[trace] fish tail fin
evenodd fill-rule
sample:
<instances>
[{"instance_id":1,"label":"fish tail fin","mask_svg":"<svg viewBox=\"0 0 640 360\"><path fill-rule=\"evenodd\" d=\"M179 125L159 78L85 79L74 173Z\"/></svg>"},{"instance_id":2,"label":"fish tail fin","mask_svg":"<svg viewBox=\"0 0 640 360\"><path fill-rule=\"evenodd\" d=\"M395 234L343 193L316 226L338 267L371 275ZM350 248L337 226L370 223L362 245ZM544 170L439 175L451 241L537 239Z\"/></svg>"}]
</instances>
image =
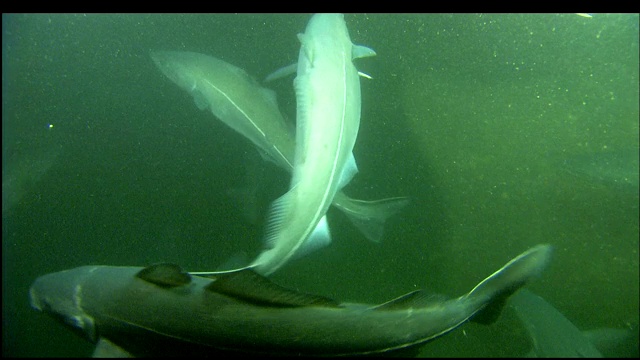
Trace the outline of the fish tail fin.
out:
<instances>
[{"instance_id":1,"label":"fish tail fin","mask_svg":"<svg viewBox=\"0 0 640 360\"><path fill-rule=\"evenodd\" d=\"M365 236L369 240L376 243L380 243L383 237L385 221L392 216L408 205L410 201L408 197L398 197L382 199L374 201L357 200L348 197L339 191L334 198L333 204L346 214L348 218Z\"/></svg>"},{"instance_id":2,"label":"fish tail fin","mask_svg":"<svg viewBox=\"0 0 640 360\"><path fill-rule=\"evenodd\" d=\"M471 321L484 324L489 324L497 320L509 297L519 289L533 279L540 276L541 272L546 268L550 260L552 250L552 246L548 244L543 244L533 247L510 261L500 269L482 281L465 296L470 299L473 298L479 301L488 303L487 305L472 317Z\"/></svg>"}]
</instances>

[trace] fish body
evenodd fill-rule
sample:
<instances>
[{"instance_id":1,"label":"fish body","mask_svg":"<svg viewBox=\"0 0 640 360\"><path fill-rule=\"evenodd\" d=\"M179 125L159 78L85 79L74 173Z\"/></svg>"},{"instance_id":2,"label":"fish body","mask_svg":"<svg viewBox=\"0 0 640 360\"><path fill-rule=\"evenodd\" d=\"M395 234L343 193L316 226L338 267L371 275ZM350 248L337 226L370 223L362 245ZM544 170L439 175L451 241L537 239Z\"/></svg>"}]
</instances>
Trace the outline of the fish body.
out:
<instances>
[{"instance_id":1,"label":"fish body","mask_svg":"<svg viewBox=\"0 0 640 360\"><path fill-rule=\"evenodd\" d=\"M31 306L60 320L98 345L97 355L129 355L140 356L213 354L217 351L277 355L333 356L388 353L413 348L446 334L472 318L486 323L495 320L507 298L542 272L549 262L552 248L548 245L538 245L516 257L464 295L449 300L441 296L429 296L421 291L414 291L379 305L341 303L319 295L305 294L279 286L250 269L222 273L207 277L190 275L171 263L141 267L85 266L38 277L30 289Z\"/></svg>"},{"instance_id":2,"label":"fish body","mask_svg":"<svg viewBox=\"0 0 640 360\"><path fill-rule=\"evenodd\" d=\"M266 239L267 247L250 266L260 273L266 275L273 273L293 257L329 243L330 237L325 215L336 194L358 171L352 152L359 128L361 105L359 75L352 61L354 57L370 56L376 54L372 50L352 44L342 14L316 14L310 20L304 33L298 36L301 43L296 76L294 83L297 103L296 120L296 145L291 183L288 192L274 202L272 206Z\"/></svg>"}]
</instances>

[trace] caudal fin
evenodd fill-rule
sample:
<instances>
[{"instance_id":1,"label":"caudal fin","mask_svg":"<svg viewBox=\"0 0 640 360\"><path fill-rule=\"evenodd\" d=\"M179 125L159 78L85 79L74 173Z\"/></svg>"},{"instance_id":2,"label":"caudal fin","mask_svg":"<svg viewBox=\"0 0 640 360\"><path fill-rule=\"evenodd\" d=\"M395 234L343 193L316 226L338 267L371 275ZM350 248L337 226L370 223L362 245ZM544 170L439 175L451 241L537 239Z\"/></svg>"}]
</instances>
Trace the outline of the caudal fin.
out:
<instances>
[{"instance_id":1,"label":"caudal fin","mask_svg":"<svg viewBox=\"0 0 640 360\"><path fill-rule=\"evenodd\" d=\"M491 323L497 319L505 305L508 298L516 291L533 279L539 276L549 263L552 251L552 246L548 244L542 244L534 247L521 254L510 261L500 269L474 287L466 296L488 304L485 308L476 314L471 320L475 322L486 324Z\"/></svg>"},{"instance_id":2,"label":"caudal fin","mask_svg":"<svg viewBox=\"0 0 640 360\"><path fill-rule=\"evenodd\" d=\"M372 201L357 200L349 197L342 192L338 192L334 198L333 205L340 209L349 219L365 236L369 240L378 244L382 240L384 231L384 225L388 218L395 214L408 205L410 201L408 197L399 197L389 198Z\"/></svg>"}]
</instances>

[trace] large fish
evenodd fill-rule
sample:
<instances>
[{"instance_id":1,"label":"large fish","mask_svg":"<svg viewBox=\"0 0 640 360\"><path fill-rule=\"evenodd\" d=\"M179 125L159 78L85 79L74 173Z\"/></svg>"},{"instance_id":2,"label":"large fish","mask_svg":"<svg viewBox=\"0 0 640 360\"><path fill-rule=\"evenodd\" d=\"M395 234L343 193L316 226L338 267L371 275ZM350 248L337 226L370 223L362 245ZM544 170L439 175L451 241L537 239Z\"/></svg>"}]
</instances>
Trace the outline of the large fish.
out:
<instances>
[{"instance_id":1,"label":"large fish","mask_svg":"<svg viewBox=\"0 0 640 360\"><path fill-rule=\"evenodd\" d=\"M316 14L310 20L304 33L298 36L301 43L294 86L297 100L296 131L296 143L291 184L288 192L274 202L272 206L266 239L267 247L250 265L258 272L265 275L273 273L293 257L327 244L330 240L325 214L339 189L349 182L357 170L352 152L359 128L361 105L359 74L351 59L375 55L373 50L352 43L342 14Z\"/></svg>"},{"instance_id":2,"label":"large fish","mask_svg":"<svg viewBox=\"0 0 640 360\"><path fill-rule=\"evenodd\" d=\"M509 296L542 272L549 262L552 248L548 245L538 245L516 257L464 295L448 300L440 296L427 296L421 291L415 291L380 305L340 303L321 296L300 293L277 285L250 269L204 277L184 273L177 265L164 264L141 267L85 266L38 277L30 289L31 306L63 321L97 345L95 356L156 356L215 355L215 351L242 352L272 355L330 356L386 353L404 350L417 350L419 346L453 330L470 319L483 323L489 323L496 319Z\"/></svg>"},{"instance_id":3,"label":"large fish","mask_svg":"<svg viewBox=\"0 0 640 360\"><path fill-rule=\"evenodd\" d=\"M183 89L193 96L196 104L200 109L209 109L221 121L251 141L258 149L263 156L289 172L293 169L295 137L290 125L286 122L279 109L274 92L261 86L248 74L242 69L214 57L194 52L168 51L155 51L150 54L153 60L162 73ZM334 197L333 204L345 213L348 217L365 235L370 241L379 242L382 237L384 222L408 203L408 197L397 197L371 201L355 200L340 192L338 196Z\"/></svg>"}]
</instances>

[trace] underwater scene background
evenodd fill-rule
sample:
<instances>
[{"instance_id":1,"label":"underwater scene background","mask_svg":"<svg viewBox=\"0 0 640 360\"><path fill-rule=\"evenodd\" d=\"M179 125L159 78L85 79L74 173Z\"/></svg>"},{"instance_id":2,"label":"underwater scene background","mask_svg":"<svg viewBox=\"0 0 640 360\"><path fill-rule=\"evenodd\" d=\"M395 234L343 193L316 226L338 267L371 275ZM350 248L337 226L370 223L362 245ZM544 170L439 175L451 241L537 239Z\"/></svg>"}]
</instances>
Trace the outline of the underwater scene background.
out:
<instances>
[{"instance_id":1,"label":"underwater scene background","mask_svg":"<svg viewBox=\"0 0 640 360\"><path fill-rule=\"evenodd\" d=\"M362 81L362 117L354 154L360 171L343 191L359 200L408 195L412 203L386 222L382 243L368 242L340 211L328 210L332 245L289 263L270 278L279 285L344 301L377 304L419 288L453 297L462 295L517 254L538 243L554 245L552 265L528 288L554 306L580 330L607 328L628 330L632 336L614 355L638 357L639 275L638 237L639 58L637 14L452 14L346 14L345 18L352 41L375 49L376 57L354 60L359 70L373 77ZM193 99L159 72L148 54L153 50L193 51L213 56L244 69L259 81L278 68L296 62L300 46L295 34L303 32L310 14L153 14L3 14L2 89L2 218L3 356L89 356L94 346L29 305L28 288L39 275L89 264L143 266L167 260L193 271L213 270L233 259L250 259L259 254L268 204L286 191L290 175L260 158L251 143L194 104ZM421 348L420 356L524 356L531 348L532 339L509 307L497 322L489 326L469 323ZM281 111L293 123L296 105L291 76L265 85L276 91Z\"/></svg>"}]
</instances>

